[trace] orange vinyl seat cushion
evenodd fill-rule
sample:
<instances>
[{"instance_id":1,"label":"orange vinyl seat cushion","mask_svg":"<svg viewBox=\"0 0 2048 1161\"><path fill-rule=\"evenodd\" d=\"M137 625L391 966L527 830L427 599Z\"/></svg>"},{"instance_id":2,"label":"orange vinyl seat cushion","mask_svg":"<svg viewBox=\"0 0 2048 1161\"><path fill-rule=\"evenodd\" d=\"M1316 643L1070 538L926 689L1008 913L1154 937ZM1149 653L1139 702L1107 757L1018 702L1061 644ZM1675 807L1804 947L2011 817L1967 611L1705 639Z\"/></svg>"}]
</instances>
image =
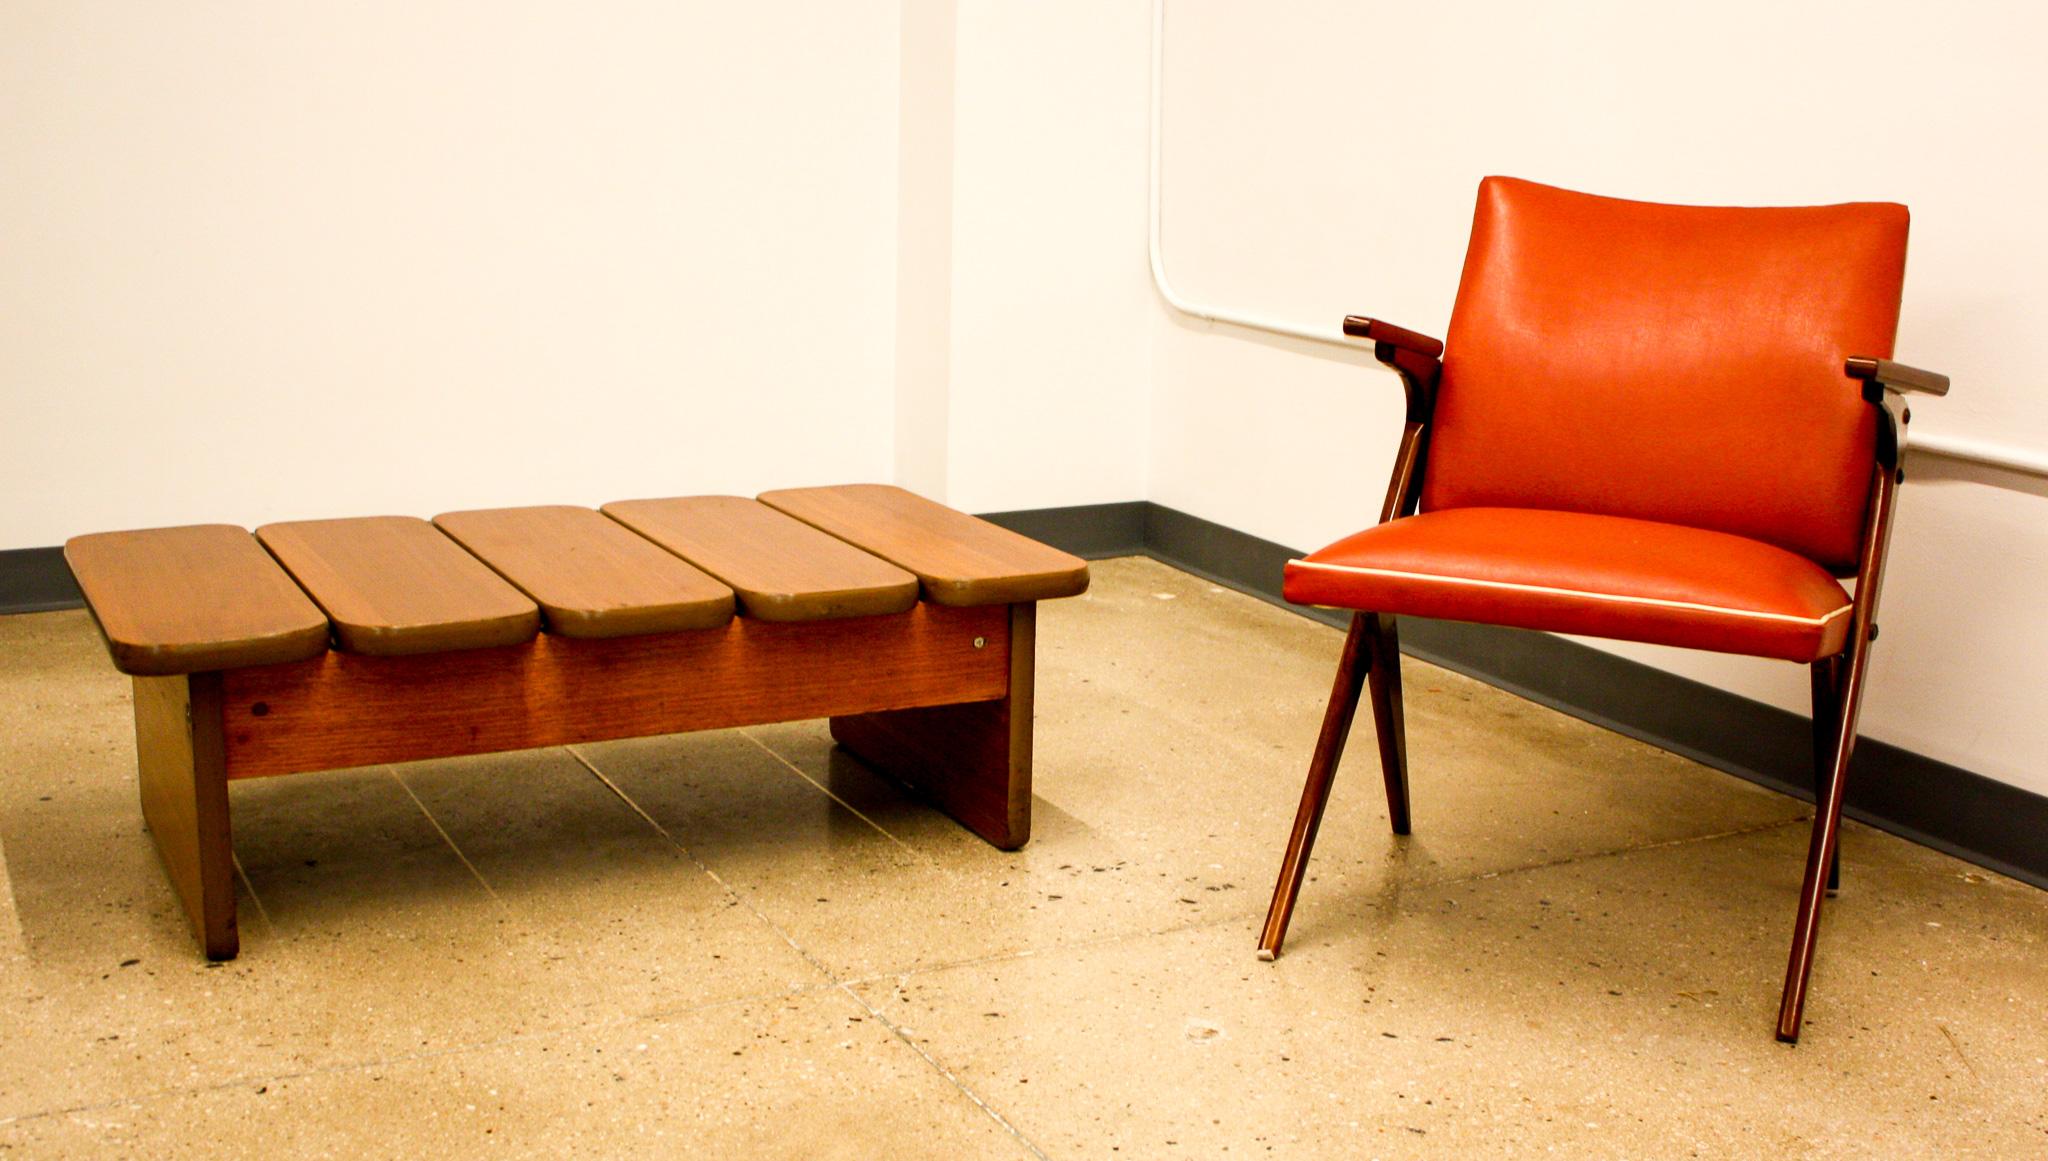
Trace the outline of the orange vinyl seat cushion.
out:
<instances>
[{"instance_id":1,"label":"orange vinyl seat cushion","mask_svg":"<svg viewBox=\"0 0 2048 1161\"><path fill-rule=\"evenodd\" d=\"M1284 597L1295 603L1490 624L1809 662L1841 652L1850 626L1851 601L1840 583L1818 564L1776 546L1729 533L1618 516L1516 508L1455 508L1399 519L1353 534L1285 567Z\"/></svg>"}]
</instances>

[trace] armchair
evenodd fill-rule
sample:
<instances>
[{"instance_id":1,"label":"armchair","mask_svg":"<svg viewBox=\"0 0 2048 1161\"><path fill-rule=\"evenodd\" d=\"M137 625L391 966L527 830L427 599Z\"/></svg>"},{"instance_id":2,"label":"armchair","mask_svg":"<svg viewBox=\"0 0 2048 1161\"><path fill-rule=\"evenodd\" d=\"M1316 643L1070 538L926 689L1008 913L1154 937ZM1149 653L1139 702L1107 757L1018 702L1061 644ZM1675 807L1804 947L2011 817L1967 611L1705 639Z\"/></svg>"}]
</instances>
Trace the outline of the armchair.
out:
<instances>
[{"instance_id":1,"label":"armchair","mask_svg":"<svg viewBox=\"0 0 2048 1161\"><path fill-rule=\"evenodd\" d=\"M1823 898L1838 885L1838 823L1872 645L1900 466L1903 391L1945 395L1947 378L1890 361L1902 289L1908 216L1903 205L1868 203L1792 208L1686 207L1622 201L1493 176L1483 181L1447 343L1373 318L1346 317L1345 334L1374 342L1375 357L1403 377L1407 417L1378 523L1287 565L1283 590L1289 601L1355 611L1259 947L1263 960L1278 956L1358 701L1369 686L1392 831L1410 833L1397 617L1424 616L1793 660L1811 667L1817 804L1776 1035L1797 1041Z\"/></svg>"}]
</instances>

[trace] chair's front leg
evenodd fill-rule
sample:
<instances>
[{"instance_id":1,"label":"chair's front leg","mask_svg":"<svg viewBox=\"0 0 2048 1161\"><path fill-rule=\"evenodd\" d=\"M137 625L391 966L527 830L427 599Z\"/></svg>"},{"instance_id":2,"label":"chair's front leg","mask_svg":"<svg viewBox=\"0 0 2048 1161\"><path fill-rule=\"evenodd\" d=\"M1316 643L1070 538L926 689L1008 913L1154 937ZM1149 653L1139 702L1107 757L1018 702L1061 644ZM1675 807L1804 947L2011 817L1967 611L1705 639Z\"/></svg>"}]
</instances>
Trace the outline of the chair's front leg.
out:
<instances>
[{"instance_id":1,"label":"chair's front leg","mask_svg":"<svg viewBox=\"0 0 2048 1161\"><path fill-rule=\"evenodd\" d=\"M1379 746L1394 833L1410 833L1398 643L1393 618L1355 611L1344 644L1332 692L1259 945L1259 958L1272 961L1279 953L1363 687L1370 674ZM1345 334L1375 340L1375 357L1401 374L1407 393L1407 415L1380 517L1381 524L1405 516L1417 500L1427 455L1429 425L1441 369L1441 342L1367 317L1346 316Z\"/></svg>"},{"instance_id":2,"label":"chair's front leg","mask_svg":"<svg viewBox=\"0 0 2048 1161\"><path fill-rule=\"evenodd\" d=\"M1835 873L1838 851L1840 818L1847 774L1853 750L1861 690L1867 668L1868 640L1850 651L1847 680L1835 734L1828 752L1826 778L1818 790L1814 822L1777 1028L1777 1039L1790 1043L1797 1041L1802 1020L1804 999L1811 972L1821 907Z\"/></svg>"},{"instance_id":3,"label":"chair's front leg","mask_svg":"<svg viewBox=\"0 0 2048 1161\"><path fill-rule=\"evenodd\" d=\"M1794 1044L1799 1037L1821 911L1838 848L1840 819L1875 629L1875 612L1881 584L1896 484L1892 469L1881 466L1875 475L1870 524L1863 551L1849 644L1838 664L1847 666L1841 680L1826 780L1820 788L1776 1033L1778 1040Z\"/></svg>"},{"instance_id":4,"label":"chair's front leg","mask_svg":"<svg viewBox=\"0 0 2048 1161\"><path fill-rule=\"evenodd\" d=\"M1259 945L1259 959L1270 961L1279 955L1309 857L1369 669L1373 668L1372 614L1354 613L1340 658L1330 698Z\"/></svg>"}]
</instances>

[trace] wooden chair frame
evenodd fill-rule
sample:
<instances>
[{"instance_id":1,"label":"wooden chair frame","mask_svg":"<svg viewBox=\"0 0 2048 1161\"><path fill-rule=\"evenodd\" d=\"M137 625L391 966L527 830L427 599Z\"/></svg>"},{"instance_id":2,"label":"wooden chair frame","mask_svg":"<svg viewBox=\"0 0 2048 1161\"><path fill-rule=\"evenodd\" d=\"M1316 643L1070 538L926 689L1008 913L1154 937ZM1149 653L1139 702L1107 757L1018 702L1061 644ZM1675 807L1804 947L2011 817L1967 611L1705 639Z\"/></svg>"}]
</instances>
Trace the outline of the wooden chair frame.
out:
<instances>
[{"instance_id":1,"label":"wooden chair frame","mask_svg":"<svg viewBox=\"0 0 2048 1161\"><path fill-rule=\"evenodd\" d=\"M1839 888L1839 834L1844 789L1853 752L1871 650L1878 633L1876 615L1901 471L1902 434L1911 412L1896 405L1904 391L1946 395L1948 378L1878 358L1848 358L1844 374L1863 385L1863 396L1877 411L1877 437L1848 642L1840 653L1811 663L1816 809L1776 1032L1778 1040L1794 1044L1799 1035L1823 900ZM1411 833L1396 619L1380 613L1356 612L1351 621L1330 698L1259 945L1260 959L1274 960L1280 951L1361 693L1369 686L1393 834ZM1430 427L1441 370L1442 342L1379 320L1349 315L1343 322L1345 335L1373 341L1375 358L1402 376L1407 398L1406 419L1380 518L1381 524L1414 512L1427 462Z\"/></svg>"}]
</instances>

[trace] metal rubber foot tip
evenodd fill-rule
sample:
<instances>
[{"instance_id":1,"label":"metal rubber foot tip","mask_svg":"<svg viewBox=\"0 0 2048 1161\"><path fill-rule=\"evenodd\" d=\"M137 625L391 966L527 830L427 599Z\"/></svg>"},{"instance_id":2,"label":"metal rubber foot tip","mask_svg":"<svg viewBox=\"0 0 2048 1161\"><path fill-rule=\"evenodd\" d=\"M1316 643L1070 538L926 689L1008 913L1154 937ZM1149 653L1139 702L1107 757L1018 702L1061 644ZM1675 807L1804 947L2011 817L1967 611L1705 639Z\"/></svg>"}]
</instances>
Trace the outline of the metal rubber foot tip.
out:
<instances>
[{"instance_id":1,"label":"metal rubber foot tip","mask_svg":"<svg viewBox=\"0 0 2048 1161\"><path fill-rule=\"evenodd\" d=\"M1276 958L1276 953L1272 949L1264 948L1260 948L1257 952L1257 958L1262 962L1273 962Z\"/></svg>"}]
</instances>

